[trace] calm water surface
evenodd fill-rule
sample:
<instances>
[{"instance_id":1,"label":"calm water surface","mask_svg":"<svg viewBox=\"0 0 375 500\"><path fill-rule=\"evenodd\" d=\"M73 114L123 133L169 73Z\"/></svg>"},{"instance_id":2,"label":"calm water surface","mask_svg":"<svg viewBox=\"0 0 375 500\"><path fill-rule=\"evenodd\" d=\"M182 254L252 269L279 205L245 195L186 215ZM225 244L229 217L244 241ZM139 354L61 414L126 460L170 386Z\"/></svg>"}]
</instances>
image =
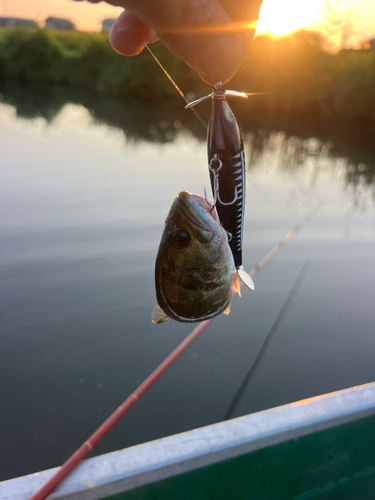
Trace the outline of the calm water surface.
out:
<instances>
[{"instance_id":1,"label":"calm water surface","mask_svg":"<svg viewBox=\"0 0 375 500\"><path fill-rule=\"evenodd\" d=\"M0 374L0 480L60 465L192 329L191 325L170 322L155 327L149 319L155 300L153 269L165 218L175 196L183 189L202 195L204 186L209 186L205 145L179 123L153 122L148 132L159 141L137 140L119 129L94 120L86 107L67 103L52 120L19 118L11 105L0 105ZM312 138L287 135L281 127L270 130L255 126L245 134L248 174L244 263L249 270L320 201L326 202L322 210L255 280L256 292L246 292L233 303L230 316L220 316L180 360L97 447L95 454L106 452L285 403L375 380L375 314L374 299L375 267L375 200L373 164L357 162L338 150L335 143ZM248 376L266 337L273 327L270 345Z\"/></svg>"}]
</instances>

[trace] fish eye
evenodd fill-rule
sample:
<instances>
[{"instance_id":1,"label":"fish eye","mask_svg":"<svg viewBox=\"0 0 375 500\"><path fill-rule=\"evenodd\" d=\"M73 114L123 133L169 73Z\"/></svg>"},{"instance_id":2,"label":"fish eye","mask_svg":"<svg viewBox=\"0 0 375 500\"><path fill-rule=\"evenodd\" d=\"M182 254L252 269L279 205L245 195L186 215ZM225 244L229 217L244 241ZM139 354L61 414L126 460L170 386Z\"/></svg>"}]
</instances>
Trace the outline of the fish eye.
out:
<instances>
[{"instance_id":1,"label":"fish eye","mask_svg":"<svg viewBox=\"0 0 375 500\"><path fill-rule=\"evenodd\" d=\"M174 232L172 236L174 243L179 247L184 247L188 245L190 241L190 235L184 231L183 231L179 229L175 231Z\"/></svg>"}]
</instances>

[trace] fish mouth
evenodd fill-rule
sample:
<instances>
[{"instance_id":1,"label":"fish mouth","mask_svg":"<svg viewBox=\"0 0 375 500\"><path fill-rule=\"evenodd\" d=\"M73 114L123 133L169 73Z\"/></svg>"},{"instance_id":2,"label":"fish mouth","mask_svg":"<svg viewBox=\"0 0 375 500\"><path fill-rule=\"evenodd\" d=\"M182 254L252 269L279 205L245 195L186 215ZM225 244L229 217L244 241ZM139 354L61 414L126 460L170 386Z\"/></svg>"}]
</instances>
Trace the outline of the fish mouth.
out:
<instances>
[{"instance_id":1,"label":"fish mouth","mask_svg":"<svg viewBox=\"0 0 375 500\"><path fill-rule=\"evenodd\" d=\"M191 198L193 199L200 204L202 208L206 210L216 222L220 224L220 222L216 213L215 208L215 207L211 205L203 198L197 195L190 194Z\"/></svg>"},{"instance_id":2,"label":"fish mouth","mask_svg":"<svg viewBox=\"0 0 375 500\"><path fill-rule=\"evenodd\" d=\"M219 224L218 218L215 212L205 199L197 195L193 195L184 191L179 193L178 197L175 200L176 207L191 225L198 229L205 231L212 230L212 219Z\"/></svg>"}]
</instances>

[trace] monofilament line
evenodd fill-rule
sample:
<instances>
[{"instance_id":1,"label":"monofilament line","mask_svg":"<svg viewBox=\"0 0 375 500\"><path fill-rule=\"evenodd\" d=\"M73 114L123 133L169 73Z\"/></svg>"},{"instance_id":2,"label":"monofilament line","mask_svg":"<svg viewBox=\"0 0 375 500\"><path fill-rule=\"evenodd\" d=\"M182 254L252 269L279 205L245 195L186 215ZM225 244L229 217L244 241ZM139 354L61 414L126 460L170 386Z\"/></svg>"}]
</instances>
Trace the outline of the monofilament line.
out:
<instances>
[{"instance_id":1,"label":"monofilament line","mask_svg":"<svg viewBox=\"0 0 375 500\"><path fill-rule=\"evenodd\" d=\"M284 303L274 323L266 336L258 353L248 372L239 387L229 406L224 418L224 421L232 418L233 414L248 386L253 376L261 362L270 344L273 337L277 331L285 315L287 310L298 291L298 289L302 282L309 266L309 261L306 261L293 287L292 288L288 297Z\"/></svg>"},{"instance_id":2,"label":"monofilament line","mask_svg":"<svg viewBox=\"0 0 375 500\"><path fill-rule=\"evenodd\" d=\"M190 103L182 91L169 74L155 55L151 50L148 45L146 47L149 52L160 67L170 81L181 96L185 101L188 105ZM207 125L203 119L199 114L194 108L190 108L204 127L206 129L207 129Z\"/></svg>"}]
</instances>

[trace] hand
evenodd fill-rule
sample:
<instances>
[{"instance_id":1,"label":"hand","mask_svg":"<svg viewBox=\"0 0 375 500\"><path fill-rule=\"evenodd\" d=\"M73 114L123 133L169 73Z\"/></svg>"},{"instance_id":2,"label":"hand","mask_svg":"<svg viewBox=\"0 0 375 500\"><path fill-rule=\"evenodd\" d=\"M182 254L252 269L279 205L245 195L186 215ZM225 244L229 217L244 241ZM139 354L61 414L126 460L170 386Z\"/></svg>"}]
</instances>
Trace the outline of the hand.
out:
<instances>
[{"instance_id":1,"label":"hand","mask_svg":"<svg viewBox=\"0 0 375 500\"><path fill-rule=\"evenodd\" d=\"M257 21L262 0L107 0L113 5L120 6L126 9L115 22L110 33L110 43L117 52L126 56L132 56L140 53L146 45L159 39L171 50L196 71L205 82L211 85L218 81L225 83L236 73L255 34L255 22ZM101 0L88 0L95 4Z\"/></svg>"}]
</instances>

